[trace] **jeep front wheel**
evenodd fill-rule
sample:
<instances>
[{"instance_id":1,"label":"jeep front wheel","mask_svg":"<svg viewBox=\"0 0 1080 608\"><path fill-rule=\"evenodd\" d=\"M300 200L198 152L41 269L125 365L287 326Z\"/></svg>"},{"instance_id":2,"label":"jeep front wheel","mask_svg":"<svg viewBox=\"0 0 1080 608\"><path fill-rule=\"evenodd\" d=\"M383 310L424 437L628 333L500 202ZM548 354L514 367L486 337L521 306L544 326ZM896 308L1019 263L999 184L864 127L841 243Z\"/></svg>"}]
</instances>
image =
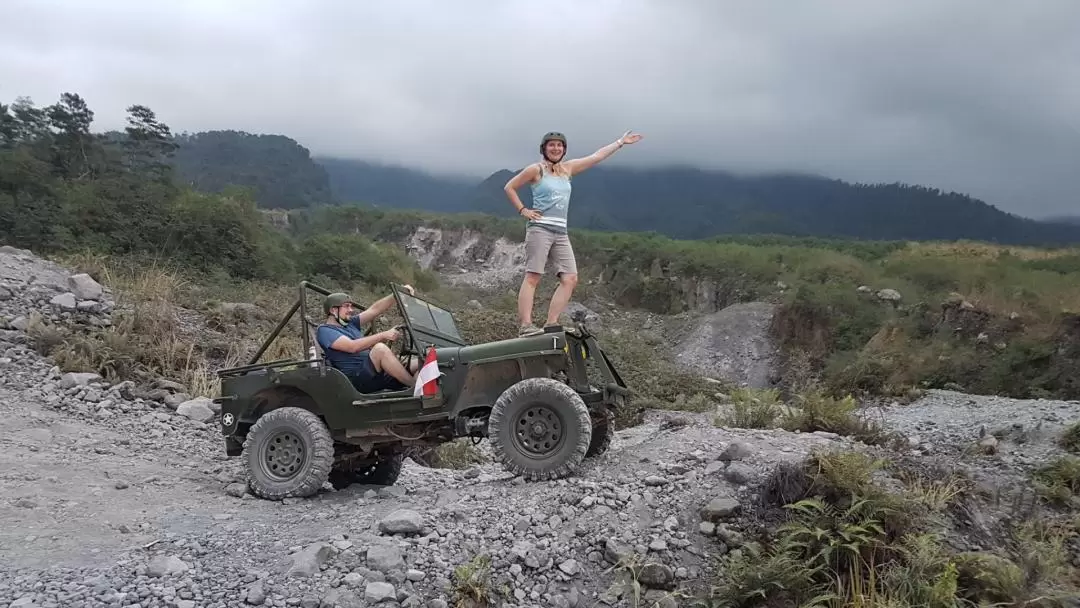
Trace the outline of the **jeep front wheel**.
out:
<instances>
[{"instance_id":1,"label":"jeep front wheel","mask_svg":"<svg viewBox=\"0 0 1080 608\"><path fill-rule=\"evenodd\" d=\"M567 385L549 378L529 378L514 384L501 394L494 404L488 423L488 436L495 456L507 470L530 481L558 479L573 473L583 460L592 438L592 422L588 411L581 397Z\"/></svg>"},{"instance_id":2,"label":"jeep front wheel","mask_svg":"<svg viewBox=\"0 0 1080 608\"><path fill-rule=\"evenodd\" d=\"M333 441L328 429L319 417L307 410L296 407L283 407L269 412L260 417L247 434L244 445L248 476L248 484L253 494L269 500L278 500L288 497L305 497L316 493L327 480L333 461L334 454Z\"/></svg>"}]
</instances>

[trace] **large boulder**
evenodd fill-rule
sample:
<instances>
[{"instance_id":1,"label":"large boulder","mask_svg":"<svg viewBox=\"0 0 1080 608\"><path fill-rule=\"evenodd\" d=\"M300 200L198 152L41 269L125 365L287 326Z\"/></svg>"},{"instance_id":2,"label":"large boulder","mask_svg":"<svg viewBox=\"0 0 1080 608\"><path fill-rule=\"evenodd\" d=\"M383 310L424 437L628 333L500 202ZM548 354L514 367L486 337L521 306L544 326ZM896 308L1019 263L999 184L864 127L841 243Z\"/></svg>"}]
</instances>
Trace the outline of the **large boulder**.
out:
<instances>
[{"instance_id":1,"label":"large boulder","mask_svg":"<svg viewBox=\"0 0 1080 608\"><path fill-rule=\"evenodd\" d=\"M103 294L103 289L101 285L89 275L85 273L79 273L68 278L68 287L75 297L81 300L89 300L96 301L100 300Z\"/></svg>"}]
</instances>

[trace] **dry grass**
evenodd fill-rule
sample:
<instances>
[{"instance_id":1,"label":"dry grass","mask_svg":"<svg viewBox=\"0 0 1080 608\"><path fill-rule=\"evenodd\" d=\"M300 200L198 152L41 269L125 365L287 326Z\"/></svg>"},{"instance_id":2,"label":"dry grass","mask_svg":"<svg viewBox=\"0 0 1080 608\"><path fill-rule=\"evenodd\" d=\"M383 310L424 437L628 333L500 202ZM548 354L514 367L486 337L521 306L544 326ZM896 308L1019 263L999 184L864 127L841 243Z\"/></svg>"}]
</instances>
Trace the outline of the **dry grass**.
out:
<instances>
[{"instance_id":1,"label":"dry grass","mask_svg":"<svg viewBox=\"0 0 1080 608\"><path fill-rule=\"evenodd\" d=\"M789 431L806 432L822 431L853 437L867 444L884 444L892 438L879 425L869 417L866 410L860 410L855 399L849 396L839 399L830 396L815 387L804 393L793 395L789 406L779 400L779 392L775 389L761 389L739 388L731 392L731 403L725 407L726 411L714 418L714 425L720 427L766 429L779 427Z\"/></svg>"},{"instance_id":2,"label":"dry grass","mask_svg":"<svg viewBox=\"0 0 1080 608\"><path fill-rule=\"evenodd\" d=\"M219 388L215 369L244 363L270 331L276 319L269 313L254 319L223 319L212 314L216 302L206 299L208 294L246 296L260 294L269 311L289 306L284 289L269 289L256 284L238 283L234 294L200 285L184 275L180 269L154 259L134 260L87 253L65 256L61 262L79 271L86 272L113 291L116 302L112 326L101 330L78 333L48 326L39 318L32 319L30 331L40 352L51 355L63 370L96 372L111 380L149 381L158 375L180 382L192 396L214 396ZM293 323L294 330L279 337L263 357L270 359L300 356L299 324Z\"/></svg>"},{"instance_id":3,"label":"dry grass","mask_svg":"<svg viewBox=\"0 0 1080 608\"><path fill-rule=\"evenodd\" d=\"M1075 497L1080 491L1080 457L1070 456L1064 456L1042 466L1033 473L1033 478L1037 490L1042 497L1050 503L1057 506L1069 506L1074 504Z\"/></svg>"},{"instance_id":4,"label":"dry grass","mask_svg":"<svg viewBox=\"0 0 1080 608\"><path fill-rule=\"evenodd\" d=\"M452 574L452 592L451 605L455 608L484 608L494 605L496 601L495 592L492 587L491 574L491 558L486 555L479 555L467 562L456 567Z\"/></svg>"},{"instance_id":5,"label":"dry grass","mask_svg":"<svg viewBox=\"0 0 1080 608\"><path fill-rule=\"evenodd\" d=\"M972 491L972 485L970 481L960 476L951 475L941 479L932 479L922 475L915 475L902 472L899 476L907 493L911 495L915 501L934 512L942 512Z\"/></svg>"},{"instance_id":6,"label":"dry grass","mask_svg":"<svg viewBox=\"0 0 1080 608\"><path fill-rule=\"evenodd\" d=\"M927 255L943 257L957 257L983 259L996 259L1004 253L1023 260L1043 260L1069 256L1080 253L1080 249L1073 248L1045 249L1032 247L992 245L994 244L961 241L956 243L914 242L893 254L894 256L915 255L923 256Z\"/></svg>"},{"instance_id":7,"label":"dry grass","mask_svg":"<svg viewBox=\"0 0 1080 608\"><path fill-rule=\"evenodd\" d=\"M1072 453L1080 453L1080 421L1070 425L1063 431L1058 443L1065 450Z\"/></svg>"},{"instance_id":8,"label":"dry grass","mask_svg":"<svg viewBox=\"0 0 1080 608\"><path fill-rule=\"evenodd\" d=\"M730 403L727 407L728 411L716 418L714 424L719 427L727 427L761 429L776 428L777 419L782 413L784 406L779 400L779 391L772 389L754 389L741 387L732 391L730 395Z\"/></svg>"}]
</instances>

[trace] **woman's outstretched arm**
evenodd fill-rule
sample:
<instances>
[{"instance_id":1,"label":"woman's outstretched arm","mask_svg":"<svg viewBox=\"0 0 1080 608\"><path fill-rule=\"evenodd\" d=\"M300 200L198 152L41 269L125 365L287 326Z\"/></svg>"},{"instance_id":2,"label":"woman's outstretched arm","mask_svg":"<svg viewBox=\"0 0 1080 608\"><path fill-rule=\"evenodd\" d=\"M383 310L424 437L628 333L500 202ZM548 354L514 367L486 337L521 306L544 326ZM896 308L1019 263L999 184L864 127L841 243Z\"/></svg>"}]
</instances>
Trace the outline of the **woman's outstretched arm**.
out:
<instances>
[{"instance_id":1,"label":"woman's outstretched arm","mask_svg":"<svg viewBox=\"0 0 1080 608\"><path fill-rule=\"evenodd\" d=\"M641 135L627 131L624 135L615 141L601 148L589 156L565 161L565 165L571 174L577 174L595 165L613 154L624 145L635 143L641 139Z\"/></svg>"}]
</instances>

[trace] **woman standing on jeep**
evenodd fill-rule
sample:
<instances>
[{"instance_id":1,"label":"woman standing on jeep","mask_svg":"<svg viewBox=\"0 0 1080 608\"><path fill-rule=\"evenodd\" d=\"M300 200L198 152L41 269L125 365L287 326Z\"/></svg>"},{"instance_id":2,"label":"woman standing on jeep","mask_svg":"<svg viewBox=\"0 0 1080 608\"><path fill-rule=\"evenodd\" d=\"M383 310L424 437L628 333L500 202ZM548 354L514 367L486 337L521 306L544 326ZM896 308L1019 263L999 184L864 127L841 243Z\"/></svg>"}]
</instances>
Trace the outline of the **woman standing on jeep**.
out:
<instances>
[{"instance_id":1,"label":"woman standing on jeep","mask_svg":"<svg viewBox=\"0 0 1080 608\"><path fill-rule=\"evenodd\" d=\"M624 145L635 143L641 139L641 135L627 131L623 136L586 157L568 160L564 160L567 147L566 137L560 132L548 132L542 139L540 146L542 158L539 162L529 165L507 182L503 189L518 213L528 220L525 239L526 259L526 273L519 291L518 302L519 336L540 335L544 330L535 326L532 321L532 311L535 292L550 259L560 282L550 301L545 327L557 325L559 317L565 308L577 283L577 270L575 257L569 240L567 219L571 192L571 177L591 167L610 156ZM523 204L516 191L527 183L531 186L533 206L529 208Z\"/></svg>"}]
</instances>

